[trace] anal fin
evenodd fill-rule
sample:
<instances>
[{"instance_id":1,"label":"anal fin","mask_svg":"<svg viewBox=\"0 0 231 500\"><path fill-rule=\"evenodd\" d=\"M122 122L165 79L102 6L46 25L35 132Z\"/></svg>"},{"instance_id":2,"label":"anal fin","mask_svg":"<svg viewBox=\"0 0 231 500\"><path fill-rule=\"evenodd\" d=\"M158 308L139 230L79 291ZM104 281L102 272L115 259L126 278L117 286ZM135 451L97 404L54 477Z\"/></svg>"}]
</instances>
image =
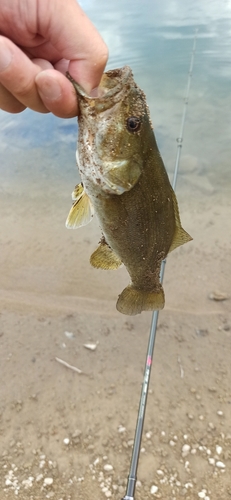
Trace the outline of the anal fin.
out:
<instances>
[{"instance_id":1,"label":"anal fin","mask_svg":"<svg viewBox=\"0 0 231 500\"><path fill-rule=\"evenodd\" d=\"M187 242L192 241L193 238L181 227L176 227L176 228L173 239L169 250L168 253Z\"/></svg>"},{"instance_id":2,"label":"anal fin","mask_svg":"<svg viewBox=\"0 0 231 500\"><path fill-rule=\"evenodd\" d=\"M169 251L170 252L177 248L178 247L192 240L193 238L182 228L180 218L177 200L174 191L172 192L173 198L173 202L175 218L175 223L176 225L174 235Z\"/></svg>"},{"instance_id":3,"label":"anal fin","mask_svg":"<svg viewBox=\"0 0 231 500\"><path fill-rule=\"evenodd\" d=\"M122 264L121 260L110 247L105 240L105 238L103 237L98 248L94 251L90 258L90 262L92 266L96 268L100 268L106 270L115 270L119 268Z\"/></svg>"}]
</instances>

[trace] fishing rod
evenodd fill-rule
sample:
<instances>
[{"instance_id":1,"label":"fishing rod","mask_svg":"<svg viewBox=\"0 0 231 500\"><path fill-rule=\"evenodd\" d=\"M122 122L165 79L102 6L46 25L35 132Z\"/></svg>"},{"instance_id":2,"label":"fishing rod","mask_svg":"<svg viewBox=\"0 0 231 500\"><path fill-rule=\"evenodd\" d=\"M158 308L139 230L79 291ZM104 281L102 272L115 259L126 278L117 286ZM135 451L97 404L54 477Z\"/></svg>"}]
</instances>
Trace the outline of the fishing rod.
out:
<instances>
[{"instance_id":1,"label":"fishing rod","mask_svg":"<svg viewBox=\"0 0 231 500\"><path fill-rule=\"evenodd\" d=\"M150 330L147 353L142 387L135 434L129 474L127 484L126 493L122 500L134 500L135 489L136 485L138 464L139 460L142 436L148 392L151 370L156 334L159 312L158 310L153 312ZM173 189L175 190L183 141L183 135L188 103L194 60L196 45L197 34L198 30L196 28L193 44L188 76L185 98L184 99L184 104L181 124L179 136L177 138L177 150L174 174L172 184ZM166 258L162 262L160 273L160 282L163 283L165 267L166 265Z\"/></svg>"}]
</instances>

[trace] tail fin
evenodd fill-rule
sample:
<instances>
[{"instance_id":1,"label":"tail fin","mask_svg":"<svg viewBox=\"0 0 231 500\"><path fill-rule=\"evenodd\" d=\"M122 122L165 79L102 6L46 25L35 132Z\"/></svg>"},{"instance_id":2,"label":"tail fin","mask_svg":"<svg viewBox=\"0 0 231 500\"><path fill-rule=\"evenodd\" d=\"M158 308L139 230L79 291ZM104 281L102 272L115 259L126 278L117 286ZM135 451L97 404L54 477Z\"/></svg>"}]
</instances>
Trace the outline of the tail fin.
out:
<instances>
[{"instance_id":1,"label":"tail fin","mask_svg":"<svg viewBox=\"0 0 231 500\"><path fill-rule=\"evenodd\" d=\"M146 311L163 309L165 302L164 291L161 285L158 291L147 291L140 289L136 288L131 284L126 287L119 296L116 306L117 310L122 313L128 315L135 315L141 313L142 311Z\"/></svg>"}]
</instances>

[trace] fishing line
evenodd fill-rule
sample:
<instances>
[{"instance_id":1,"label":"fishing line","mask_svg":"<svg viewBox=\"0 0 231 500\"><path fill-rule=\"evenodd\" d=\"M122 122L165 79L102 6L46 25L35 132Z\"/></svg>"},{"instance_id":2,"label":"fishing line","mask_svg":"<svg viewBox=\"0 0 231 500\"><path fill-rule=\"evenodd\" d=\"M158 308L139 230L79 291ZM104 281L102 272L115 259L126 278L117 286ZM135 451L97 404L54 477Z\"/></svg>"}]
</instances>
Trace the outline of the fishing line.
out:
<instances>
[{"instance_id":1,"label":"fishing line","mask_svg":"<svg viewBox=\"0 0 231 500\"><path fill-rule=\"evenodd\" d=\"M129 474L127 484L126 494L122 500L134 500L138 466L143 429L148 392L155 341L159 312L160 311L154 311L152 317L146 360L143 382L141 392L140 401L133 448ZM172 184L173 189L175 190L181 153L183 142L183 135L189 97L190 88L192 76L198 29L196 29L194 38L189 70L186 90L181 124L179 136L177 138L177 150L174 174ZM165 267L166 265L166 258L162 262L160 274L160 282L163 283Z\"/></svg>"}]
</instances>

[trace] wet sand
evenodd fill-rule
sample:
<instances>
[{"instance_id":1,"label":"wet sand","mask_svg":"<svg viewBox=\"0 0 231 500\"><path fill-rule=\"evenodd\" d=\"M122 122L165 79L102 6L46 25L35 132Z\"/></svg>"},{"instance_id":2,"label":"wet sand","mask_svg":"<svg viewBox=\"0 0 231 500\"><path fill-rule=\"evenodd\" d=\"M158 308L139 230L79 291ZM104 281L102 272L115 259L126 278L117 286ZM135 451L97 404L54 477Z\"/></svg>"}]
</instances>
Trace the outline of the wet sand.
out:
<instances>
[{"instance_id":1,"label":"wet sand","mask_svg":"<svg viewBox=\"0 0 231 500\"><path fill-rule=\"evenodd\" d=\"M13 183L5 175L1 184L0 208L1 218L0 291L1 309L0 340L1 344L0 441L0 499L42 500L48 498L63 500L121 499L125 493L151 319L151 314L145 313L135 317L122 316L115 307L117 297L129 279L124 268L114 272L106 272L90 268L89 257L101 237L97 221L77 231L67 230L64 225L71 202L70 194L75 181L65 181L65 175L50 180L49 173L23 184L20 174ZM231 338L231 300L217 301L208 298L212 292L220 291L230 297L230 233L231 203L225 183L218 188L214 177L200 174L192 168L180 174L177 190L183 227L194 237L192 242L174 251L168 258L164 282L167 307L160 313L139 467L136 500L156 498L169 499L184 499L228 500L231 494L231 373L230 360ZM57 357L82 370L80 374L60 364ZM89 342L97 345L93 352L83 346Z\"/></svg>"}]
</instances>

